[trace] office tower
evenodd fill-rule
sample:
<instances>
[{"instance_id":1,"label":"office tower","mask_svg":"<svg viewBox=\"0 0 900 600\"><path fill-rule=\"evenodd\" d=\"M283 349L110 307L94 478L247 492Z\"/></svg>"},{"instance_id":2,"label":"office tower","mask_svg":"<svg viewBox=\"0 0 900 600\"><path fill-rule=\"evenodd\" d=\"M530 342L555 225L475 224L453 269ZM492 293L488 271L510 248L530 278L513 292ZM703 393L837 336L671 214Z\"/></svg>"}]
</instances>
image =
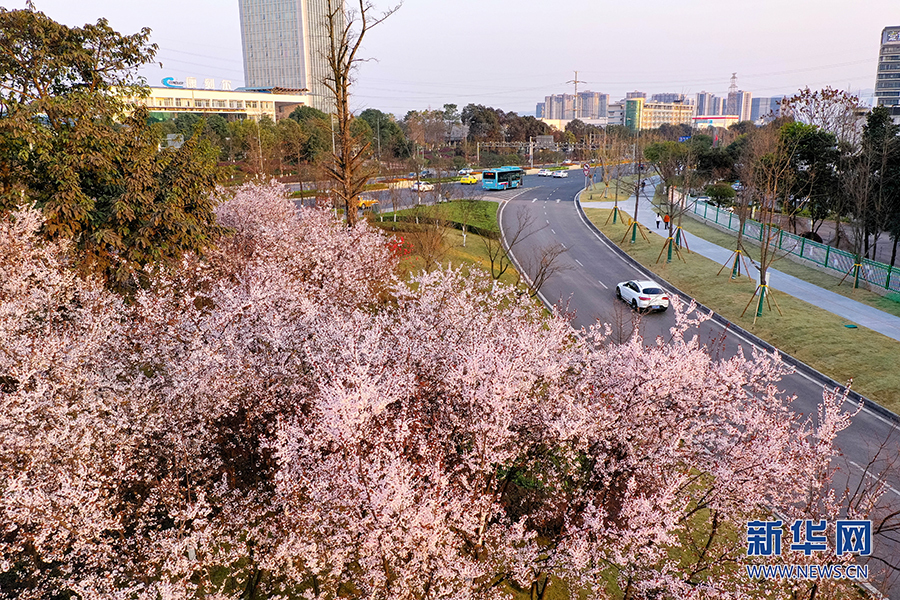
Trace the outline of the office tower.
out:
<instances>
[{"instance_id":1,"label":"office tower","mask_svg":"<svg viewBox=\"0 0 900 600\"><path fill-rule=\"evenodd\" d=\"M545 110L546 102L540 102L536 104L535 117L539 119L545 117Z\"/></svg>"},{"instance_id":2,"label":"office tower","mask_svg":"<svg viewBox=\"0 0 900 600\"><path fill-rule=\"evenodd\" d=\"M325 87L324 82L329 73L327 59L329 41L327 19L329 3L338 11L340 19L336 26L343 28L343 3L337 0L239 0L244 68L246 87L251 89L284 88L309 91L311 105L326 112L334 111L334 95Z\"/></svg>"},{"instance_id":3,"label":"office tower","mask_svg":"<svg viewBox=\"0 0 900 600\"><path fill-rule=\"evenodd\" d=\"M875 100L877 106L887 106L891 114L894 123L900 123L900 26L883 28L882 34L875 89Z\"/></svg>"}]
</instances>

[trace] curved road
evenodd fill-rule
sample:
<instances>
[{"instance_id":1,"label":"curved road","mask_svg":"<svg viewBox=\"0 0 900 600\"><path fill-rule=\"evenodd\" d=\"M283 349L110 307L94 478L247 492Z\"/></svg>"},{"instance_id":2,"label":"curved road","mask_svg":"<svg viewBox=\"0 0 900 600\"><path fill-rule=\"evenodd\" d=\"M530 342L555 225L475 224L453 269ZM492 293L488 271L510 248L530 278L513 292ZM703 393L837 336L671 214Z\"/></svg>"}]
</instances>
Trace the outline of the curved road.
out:
<instances>
[{"instance_id":1,"label":"curved road","mask_svg":"<svg viewBox=\"0 0 900 600\"><path fill-rule=\"evenodd\" d=\"M587 226L574 204L574 198L585 182L579 171L572 171L568 180L527 176L525 189L500 192L486 196L503 202L498 217L507 241L519 230L525 230L511 249L514 257L527 271L542 249L559 244L566 249L558 259L564 269L551 277L541 288L541 295L546 303L563 305L576 314L571 324L577 329L599 322L612 324L614 338L626 339L637 326L645 339L652 340L659 336L667 337L674 320L670 312L647 314L637 318L625 304L614 297L617 282L646 276L643 272L624 259L603 239ZM836 440L842 454L839 465L847 481L835 481L836 485L855 485L865 476L863 467L871 463L880 449L882 458L892 454L894 459L893 469L886 472L885 480L889 486L882 504L900 505L900 474L896 460L900 454L900 432L894 423L864 407ZM799 371L782 379L781 386L786 393L798 396L792 406L794 411L815 417L825 382ZM891 598L900 598L900 536L895 533L875 538L872 568L877 570L886 563L893 567L894 575L887 586L881 581L878 588L889 589ZM701 324L699 334L714 354L731 357L741 346L750 355L752 341L712 320ZM627 212L633 212L633 201L619 204ZM899 524L895 515L893 523L896 528Z\"/></svg>"}]
</instances>

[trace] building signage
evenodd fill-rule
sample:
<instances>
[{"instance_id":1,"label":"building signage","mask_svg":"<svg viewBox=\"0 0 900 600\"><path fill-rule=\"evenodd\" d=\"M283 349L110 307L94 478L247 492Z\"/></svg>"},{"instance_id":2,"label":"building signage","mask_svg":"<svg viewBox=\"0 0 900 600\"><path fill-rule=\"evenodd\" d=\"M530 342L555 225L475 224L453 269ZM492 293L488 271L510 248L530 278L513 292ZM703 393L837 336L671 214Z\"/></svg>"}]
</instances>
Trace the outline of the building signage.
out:
<instances>
[{"instance_id":1,"label":"building signage","mask_svg":"<svg viewBox=\"0 0 900 600\"><path fill-rule=\"evenodd\" d=\"M166 77L161 80L162 85L169 88L180 88L184 87L184 81L177 81L172 77Z\"/></svg>"}]
</instances>

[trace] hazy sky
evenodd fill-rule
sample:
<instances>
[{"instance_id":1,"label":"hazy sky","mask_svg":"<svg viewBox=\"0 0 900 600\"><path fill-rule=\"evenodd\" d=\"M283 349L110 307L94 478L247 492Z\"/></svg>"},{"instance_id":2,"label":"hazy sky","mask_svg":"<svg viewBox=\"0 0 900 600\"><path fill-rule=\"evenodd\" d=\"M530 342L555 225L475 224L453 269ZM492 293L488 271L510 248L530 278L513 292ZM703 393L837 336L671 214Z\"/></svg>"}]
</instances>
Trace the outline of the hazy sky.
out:
<instances>
[{"instance_id":1,"label":"hazy sky","mask_svg":"<svg viewBox=\"0 0 900 600\"><path fill-rule=\"evenodd\" d=\"M869 96L873 87L881 29L900 24L900 4L895 0L643 0L639 2L575 0L557 4L544 0L406 0L396 13L366 35L362 56L371 60L359 66L353 99L354 110L373 107L402 117L408 110L477 103L529 115L546 95L573 91L576 69L581 89L609 93L614 101L627 91L696 93L702 91L725 95L732 72L737 72L739 87L758 96L789 94L805 86L817 89L828 85ZM160 49L157 58L163 65L143 70L150 84L157 85L164 76L185 77L228 79L235 88L243 84L238 0L35 0L36 8L67 25L81 25L105 16L120 33L132 33L149 26ZM5 8L23 8L26 0L6 0ZM392 5L375 0L377 8L386 9Z\"/></svg>"}]
</instances>

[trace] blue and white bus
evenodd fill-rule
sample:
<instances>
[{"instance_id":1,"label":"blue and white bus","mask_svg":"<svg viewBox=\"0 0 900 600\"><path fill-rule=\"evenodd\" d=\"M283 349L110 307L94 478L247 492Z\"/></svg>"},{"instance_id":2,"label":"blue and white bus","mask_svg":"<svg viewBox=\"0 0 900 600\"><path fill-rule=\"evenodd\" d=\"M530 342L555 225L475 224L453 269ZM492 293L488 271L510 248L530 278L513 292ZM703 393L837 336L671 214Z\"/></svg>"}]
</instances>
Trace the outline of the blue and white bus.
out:
<instances>
[{"instance_id":1,"label":"blue and white bus","mask_svg":"<svg viewBox=\"0 0 900 600\"><path fill-rule=\"evenodd\" d=\"M524 172L520 167L510 166L504 166L499 168L485 170L482 174L483 189L488 190L501 190L518 188L522 185Z\"/></svg>"}]
</instances>

